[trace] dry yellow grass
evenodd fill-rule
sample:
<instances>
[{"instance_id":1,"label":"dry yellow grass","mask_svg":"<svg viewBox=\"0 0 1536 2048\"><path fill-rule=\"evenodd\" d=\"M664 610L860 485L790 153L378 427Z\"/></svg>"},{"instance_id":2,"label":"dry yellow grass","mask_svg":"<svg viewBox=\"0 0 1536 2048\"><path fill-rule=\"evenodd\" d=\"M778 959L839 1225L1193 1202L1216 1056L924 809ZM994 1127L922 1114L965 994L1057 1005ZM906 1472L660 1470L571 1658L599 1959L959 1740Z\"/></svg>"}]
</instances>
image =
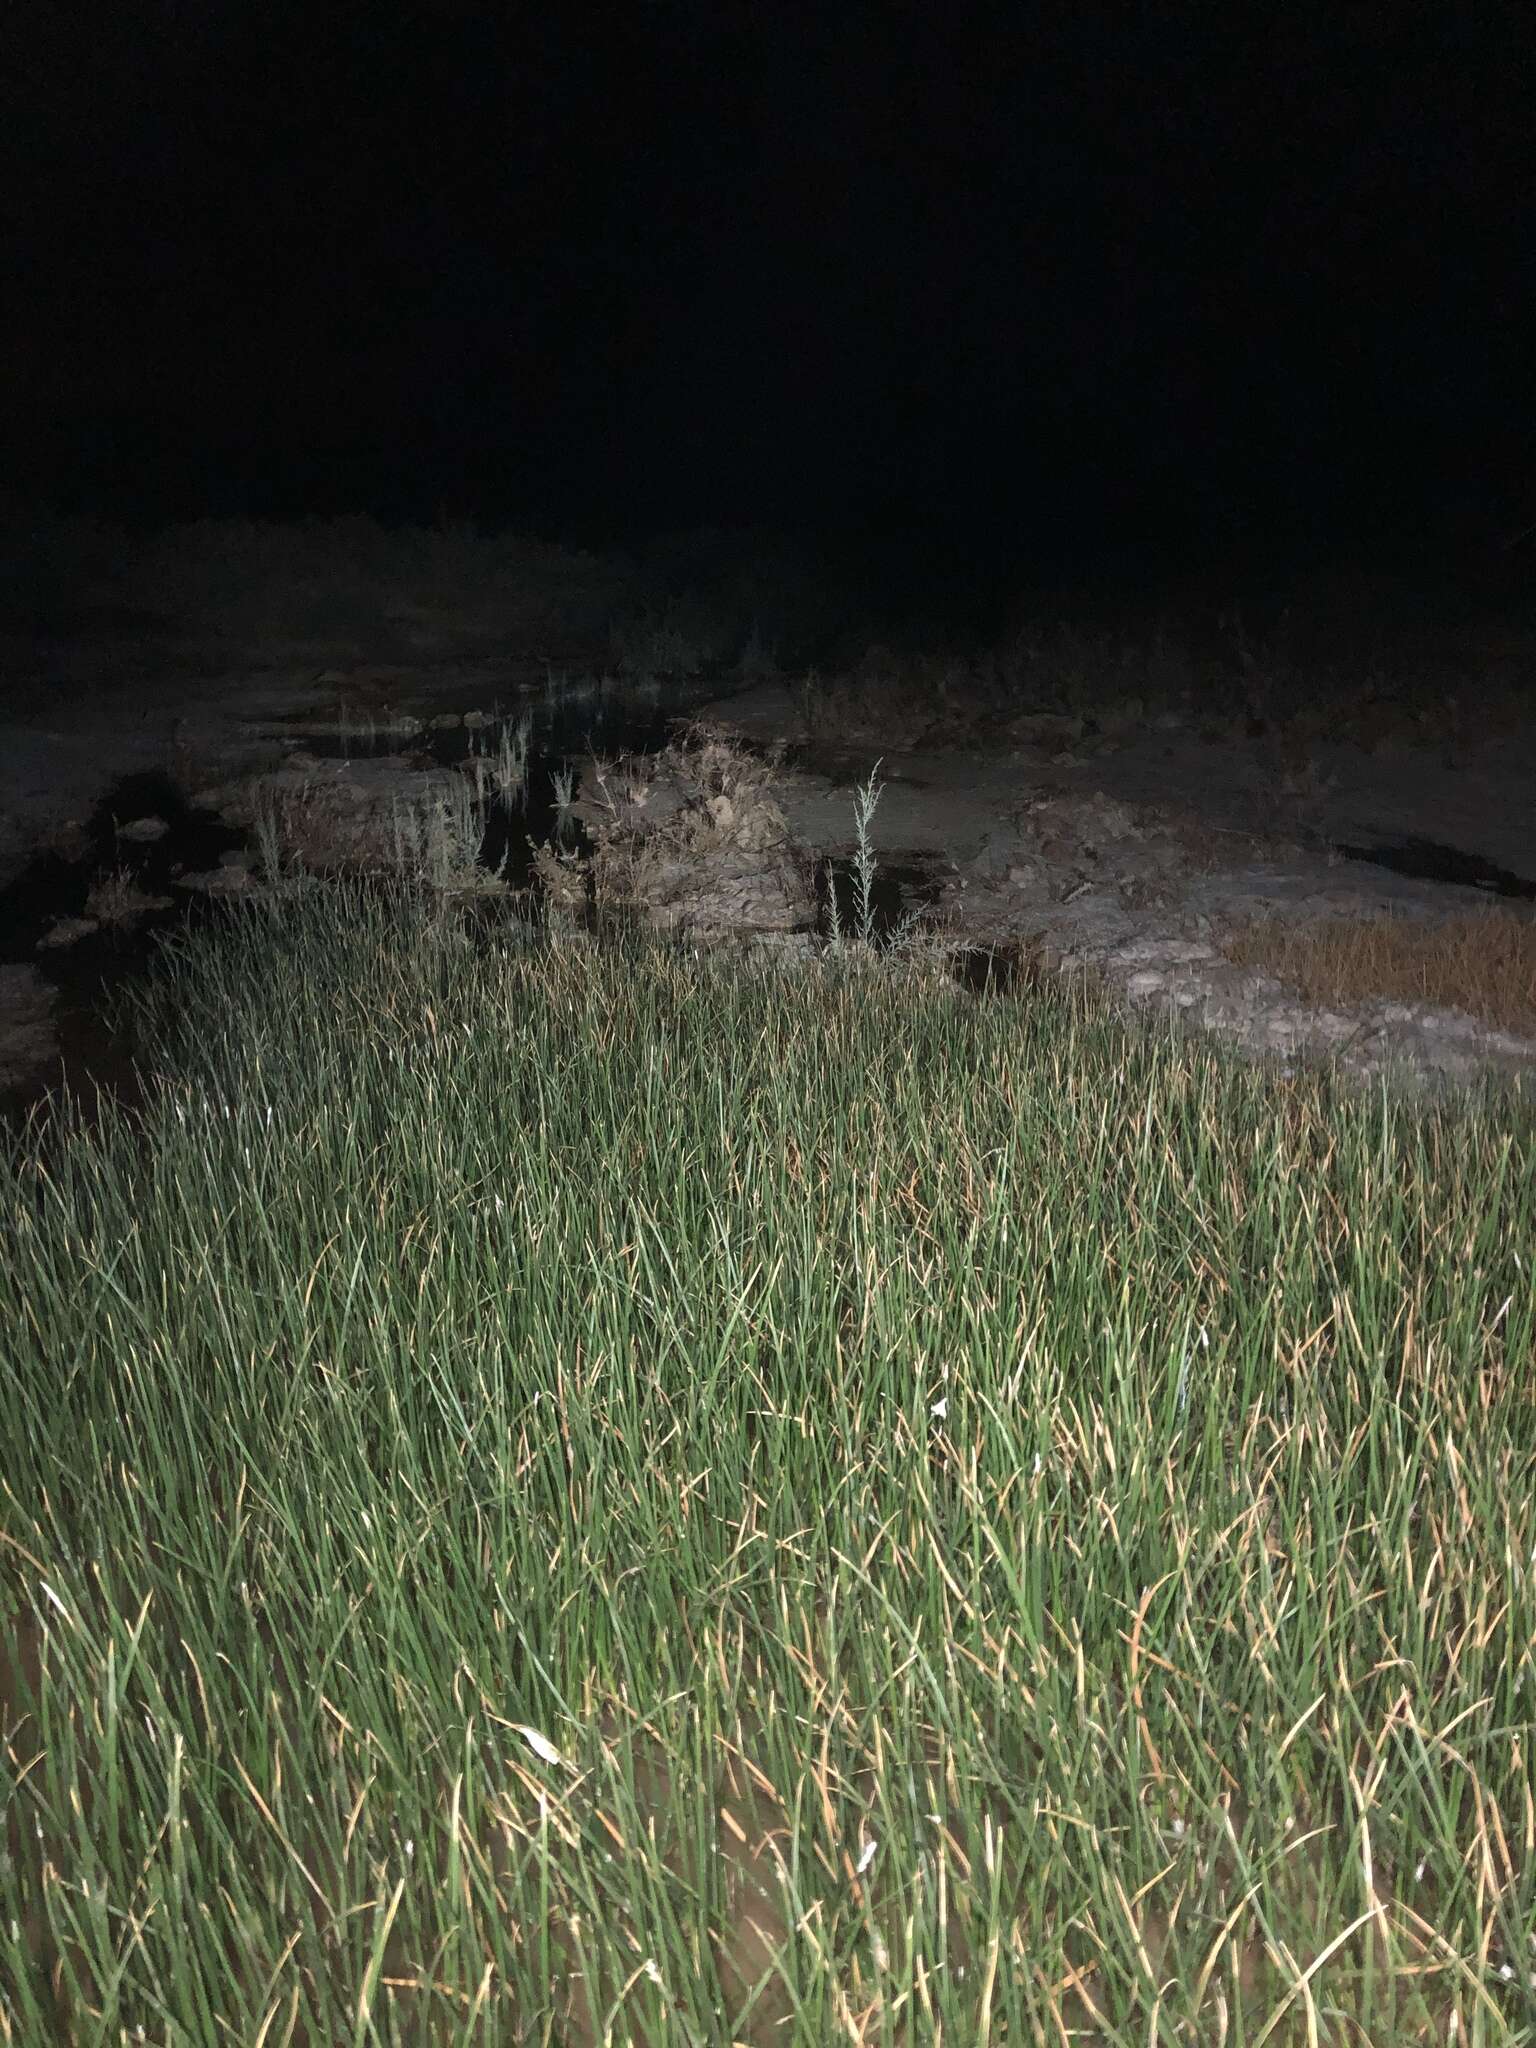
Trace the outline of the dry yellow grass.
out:
<instances>
[{"instance_id":1,"label":"dry yellow grass","mask_svg":"<svg viewBox=\"0 0 1536 2048\"><path fill-rule=\"evenodd\" d=\"M1312 1002L1341 1004L1378 998L1427 1003L1465 1011L1493 1027L1517 1033L1536 1033L1536 920L1517 911L1488 908L1434 923L1398 915L1294 925L1272 920L1256 920L1233 935L1224 948L1235 964L1274 974Z\"/></svg>"}]
</instances>

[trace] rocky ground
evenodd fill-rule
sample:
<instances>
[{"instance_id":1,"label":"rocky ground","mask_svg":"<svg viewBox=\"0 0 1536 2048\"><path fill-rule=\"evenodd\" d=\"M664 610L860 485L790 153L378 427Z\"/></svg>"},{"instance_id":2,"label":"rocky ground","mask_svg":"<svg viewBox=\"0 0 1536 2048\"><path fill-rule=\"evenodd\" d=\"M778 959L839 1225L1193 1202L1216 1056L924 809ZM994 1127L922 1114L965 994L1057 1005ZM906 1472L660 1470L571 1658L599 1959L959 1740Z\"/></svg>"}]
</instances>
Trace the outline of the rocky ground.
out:
<instances>
[{"instance_id":1,"label":"rocky ground","mask_svg":"<svg viewBox=\"0 0 1536 2048\"><path fill-rule=\"evenodd\" d=\"M543 774L563 764L573 778L560 803L502 834L497 863L556 917L584 922L598 904L701 943L744 942L806 952L825 942L829 903L857 922L858 809L876 869L872 903L882 937L914 917L972 979L1089 971L1124 1001L1288 1062L1323 1054L1357 1075L1392 1066L1435 1081L1536 1065L1536 986L1528 1025L1390 989L1321 1002L1233 945L1255 922L1302 927L1399 917L1429 936L1476 911L1528 924L1536 912L1536 728L1510 716L1486 726L1454 707L1438 720L1393 718L1385 707L1350 726L1206 715L1190 692L1116 693L1087 713L1021 687L968 690L954 670L927 692L868 664L847 682L703 673L599 684L613 645L561 635L553 614L514 654L422 619L370 651L346 641L268 644L261 659L137 613L12 634L0 648L0 915L0 1086L22 1091L50 1072L71 947L125 931L196 895L245 893L298 872L435 860L444 884L488 886L465 810L472 789L483 817L500 736L525 713ZM197 817L204 853L195 866L154 850ZM46 878L69 874L76 897L38 922ZM683 713L698 723L662 747L667 716Z\"/></svg>"}]
</instances>

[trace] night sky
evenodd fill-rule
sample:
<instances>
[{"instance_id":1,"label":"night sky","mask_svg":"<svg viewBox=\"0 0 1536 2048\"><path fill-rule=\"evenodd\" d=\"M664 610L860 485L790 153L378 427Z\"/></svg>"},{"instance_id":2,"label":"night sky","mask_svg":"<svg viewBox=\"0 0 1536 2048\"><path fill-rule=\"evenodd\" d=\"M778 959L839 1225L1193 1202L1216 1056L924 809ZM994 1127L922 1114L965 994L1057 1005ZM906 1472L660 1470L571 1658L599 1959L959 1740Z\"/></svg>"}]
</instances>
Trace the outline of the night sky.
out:
<instances>
[{"instance_id":1,"label":"night sky","mask_svg":"<svg viewBox=\"0 0 1536 2048\"><path fill-rule=\"evenodd\" d=\"M146 2L105 9L14 8L5 33L4 461L11 494L141 522L205 513L459 515L595 542L704 523L912 533L1073 553L1227 544L1355 548L1497 540L1536 516L1531 402L1536 269L1531 233L1535 28L1488 0L1433 7L786 6L667 0L606 10Z\"/></svg>"}]
</instances>

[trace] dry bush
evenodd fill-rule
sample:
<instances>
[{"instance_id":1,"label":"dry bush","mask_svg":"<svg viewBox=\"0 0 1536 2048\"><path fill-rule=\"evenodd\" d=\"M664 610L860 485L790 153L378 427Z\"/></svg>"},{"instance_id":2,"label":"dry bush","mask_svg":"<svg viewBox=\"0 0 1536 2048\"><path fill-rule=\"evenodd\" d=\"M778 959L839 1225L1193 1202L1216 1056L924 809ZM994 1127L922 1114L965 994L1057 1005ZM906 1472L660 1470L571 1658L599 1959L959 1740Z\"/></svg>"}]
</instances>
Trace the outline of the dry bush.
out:
<instances>
[{"instance_id":1,"label":"dry bush","mask_svg":"<svg viewBox=\"0 0 1536 2048\"><path fill-rule=\"evenodd\" d=\"M1298 924L1258 919L1229 938L1224 949L1236 965L1262 970L1297 988L1307 1001L1342 1004L1382 997L1462 1010L1491 1026L1517 1033L1536 1034L1536 922L1521 912L1489 908L1434 923L1399 915Z\"/></svg>"}]
</instances>

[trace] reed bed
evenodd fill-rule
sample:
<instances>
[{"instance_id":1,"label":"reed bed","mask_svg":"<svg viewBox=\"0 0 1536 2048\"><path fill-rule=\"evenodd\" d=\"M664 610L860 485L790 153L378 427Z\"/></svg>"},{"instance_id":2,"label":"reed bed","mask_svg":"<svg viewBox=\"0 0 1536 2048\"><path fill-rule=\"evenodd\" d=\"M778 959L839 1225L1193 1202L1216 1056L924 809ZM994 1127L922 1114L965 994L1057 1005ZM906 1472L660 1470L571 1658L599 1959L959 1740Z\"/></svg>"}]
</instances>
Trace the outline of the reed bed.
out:
<instances>
[{"instance_id":1,"label":"reed bed","mask_svg":"<svg viewBox=\"0 0 1536 2048\"><path fill-rule=\"evenodd\" d=\"M797 969L542 941L399 890L342 889L239 913L227 930L175 945L134 1004L149 1088L137 1110L55 1117L0 1158L0 1609L4 1854L0 1869L0 2040L29 2044L1170 2043L1536 2041L1536 1432L1531 1269L1536 1182L1529 1106L1492 1093L1432 1105L1249 1068L1060 992L970 998L937 977L858 961Z\"/></svg>"}]
</instances>

